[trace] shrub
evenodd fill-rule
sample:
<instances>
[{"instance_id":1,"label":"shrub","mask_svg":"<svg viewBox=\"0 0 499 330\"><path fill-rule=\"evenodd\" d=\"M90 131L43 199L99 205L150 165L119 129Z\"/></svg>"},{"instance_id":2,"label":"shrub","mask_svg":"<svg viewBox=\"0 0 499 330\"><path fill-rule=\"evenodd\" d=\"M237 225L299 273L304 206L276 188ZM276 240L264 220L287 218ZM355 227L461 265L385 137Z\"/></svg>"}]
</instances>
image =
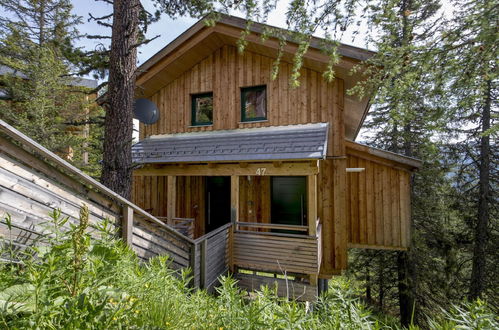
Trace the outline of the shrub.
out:
<instances>
[{"instance_id":1,"label":"shrub","mask_svg":"<svg viewBox=\"0 0 499 330\"><path fill-rule=\"evenodd\" d=\"M223 277L215 295L189 287L190 277L188 271L177 272L170 268L168 256L155 257L144 263L139 261L135 253L112 233L106 223L101 224L93 239L88 232L88 210L83 206L80 215L80 223L66 231L62 230L68 219L62 219L57 211L52 214L52 221L48 225L53 234L46 237L46 245L15 252L17 263L5 263L0 265L0 328L83 329L119 329L123 328L154 329L366 329L397 328L397 322L391 318L375 315L360 302L358 295L345 279L339 278L331 281L330 290L320 298L315 305L290 301L277 296L276 290L266 287L250 295L238 288L236 281L229 276ZM497 321L482 302L451 310L441 318L430 323L436 329L472 328L476 329L497 328ZM2 253L14 254L7 237Z\"/></svg>"}]
</instances>

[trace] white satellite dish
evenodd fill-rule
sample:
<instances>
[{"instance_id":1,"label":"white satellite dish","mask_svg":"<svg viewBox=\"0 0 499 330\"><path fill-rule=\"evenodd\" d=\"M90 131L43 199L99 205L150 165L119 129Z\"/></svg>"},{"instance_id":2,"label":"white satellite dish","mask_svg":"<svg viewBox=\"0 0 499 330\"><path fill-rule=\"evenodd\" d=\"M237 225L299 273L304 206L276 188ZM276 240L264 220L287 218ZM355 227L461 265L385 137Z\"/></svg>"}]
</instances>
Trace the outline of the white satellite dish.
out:
<instances>
[{"instance_id":1,"label":"white satellite dish","mask_svg":"<svg viewBox=\"0 0 499 330\"><path fill-rule=\"evenodd\" d=\"M141 123L150 125L156 123L159 118L159 111L157 107L153 102L148 99L144 98L136 99L133 112L134 118L138 119Z\"/></svg>"}]
</instances>

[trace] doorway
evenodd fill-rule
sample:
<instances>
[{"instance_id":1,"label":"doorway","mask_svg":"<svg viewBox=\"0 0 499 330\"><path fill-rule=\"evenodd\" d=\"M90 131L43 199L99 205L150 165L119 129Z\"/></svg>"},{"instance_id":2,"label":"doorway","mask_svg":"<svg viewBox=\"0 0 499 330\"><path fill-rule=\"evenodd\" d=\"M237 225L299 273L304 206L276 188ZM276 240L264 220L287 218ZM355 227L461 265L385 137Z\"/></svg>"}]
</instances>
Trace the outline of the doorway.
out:
<instances>
[{"instance_id":1,"label":"doorway","mask_svg":"<svg viewBox=\"0 0 499 330\"><path fill-rule=\"evenodd\" d=\"M206 214L205 233L208 233L220 227L225 224L230 222L230 216L231 214L230 209L231 205L230 192L230 177L226 176L214 176L210 177L206 177L206 192L205 196L206 204Z\"/></svg>"},{"instance_id":2,"label":"doorway","mask_svg":"<svg viewBox=\"0 0 499 330\"><path fill-rule=\"evenodd\" d=\"M307 221L306 217L307 213L306 186L306 177L298 176L291 176L285 177L283 176L271 177L271 222L276 224L297 225L307 225Z\"/></svg>"}]
</instances>

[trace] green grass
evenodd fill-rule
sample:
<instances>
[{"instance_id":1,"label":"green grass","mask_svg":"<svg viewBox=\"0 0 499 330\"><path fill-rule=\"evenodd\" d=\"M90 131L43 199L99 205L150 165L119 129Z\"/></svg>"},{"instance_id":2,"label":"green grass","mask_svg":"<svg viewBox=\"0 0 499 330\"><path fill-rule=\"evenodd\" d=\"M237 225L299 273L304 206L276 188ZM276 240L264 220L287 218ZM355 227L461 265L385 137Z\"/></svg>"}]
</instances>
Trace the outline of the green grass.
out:
<instances>
[{"instance_id":1,"label":"green grass","mask_svg":"<svg viewBox=\"0 0 499 330\"><path fill-rule=\"evenodd\" d=\"M100 240L92 240L86 233L86 214L83 210L81 225L66 233L60 232L49 240L47 247L14 253L21 263L0 265L0 328L15 329L248 329L386 329L399 328L395 319L372 313L358 298L350 283L341 278L332 281L328 292L311 308L310 304L298 303L277 297L275 291L265 287L250 297L239 289L235 280L224 276L215 296L202 291L191 289L188 284L190 280L189 272L177 273L169 268L169 261L166 256L154 258L142 264L134 253L103 226ZM498 328L497 317L492 315L484 303L479 302L458 307L429 322L433 329L491 329ZM61 228L64 221L55 212L52 228ZM2 254L12 255L7 237Z\"/></svg>"}]
</instances>

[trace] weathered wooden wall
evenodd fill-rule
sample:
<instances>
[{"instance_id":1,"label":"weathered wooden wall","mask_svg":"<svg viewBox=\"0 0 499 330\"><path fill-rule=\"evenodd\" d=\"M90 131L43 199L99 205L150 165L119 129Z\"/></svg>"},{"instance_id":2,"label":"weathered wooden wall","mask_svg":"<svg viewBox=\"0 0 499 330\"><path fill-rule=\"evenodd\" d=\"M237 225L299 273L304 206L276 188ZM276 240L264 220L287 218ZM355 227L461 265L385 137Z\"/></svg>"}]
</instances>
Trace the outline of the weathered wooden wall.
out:
<instances>
[{"instance_id":1,"label":"weathered wooden wall","mask_svg":"<svg viewBox=\"0 0 499 330\"><path fill-rule=\"evenodd\" d=\"M133 177L132 192L132 201L138 206L155 216L162 217L167 217L167 176L153 177L147 177L143 176L139 177Z\"/></svg>"},{"instance_id":2,"label":"weathered wooden wall","mask_svg":"<svg viewBox=\"0 0 499 330\"><path fill-rule=\"evenodd\" d=\"M327 83L320 72L309 69L301 69L300 87L294 89L289 86L292 64L284 62L280 64L278 79L271 80L271 70L274 59L248 51L238 55L236 47L226 45L217 50L155 94L151 98L160 108L160 120L154 125L141 125L140 130L141 138L152 135L173 133L283 125L323 122L331 122L328 151L329 155L344 155L344 128L343 115L344 93L343 80L337 79L332 83ZM252 123L241 123L240 87L267 85L267 121ZM191 93L214 92L214 117L212 126L202 127L191 127Z\"/></svg>"},{"instance_id":3,"label":"weathered wooden wall","mask_svg":"<svg viewBox=\"0 0 499 330\"><path fill-rule=\"evenodd\" d=\"M411 173L399 167L395 167L389 163L367 158L359 154L354 155L348 154L348 167L355 168L365 168L363 172L351 173L347 174L347 200L348 240L351 247L364 247L398 249L408 248L409 243L410 221L410 181Z\"/></svg>"},{"instance_id":4,"label":"weathered wooden wall","mask_svg":"<svg viewBox=\"0 0 499 330\"><path fill-rule=\"evenodd\" d=\"M59 171L33 155L27 152L4 137L0 136L0 236L6 237L15 234L14 242L18 247L23 248L32 244L48 232L46 228L51 219L49 215L55 209L61 209L61 217L70 217L65 227L78 222L80 208L84 203L89 207L91 228L106 217L112 226L120 226L121 209L108 197L89 190L75 179ZM11 217L13 225L13 230L9 231L4 218L8 213Z\"/></svg>"}]
</instances>

